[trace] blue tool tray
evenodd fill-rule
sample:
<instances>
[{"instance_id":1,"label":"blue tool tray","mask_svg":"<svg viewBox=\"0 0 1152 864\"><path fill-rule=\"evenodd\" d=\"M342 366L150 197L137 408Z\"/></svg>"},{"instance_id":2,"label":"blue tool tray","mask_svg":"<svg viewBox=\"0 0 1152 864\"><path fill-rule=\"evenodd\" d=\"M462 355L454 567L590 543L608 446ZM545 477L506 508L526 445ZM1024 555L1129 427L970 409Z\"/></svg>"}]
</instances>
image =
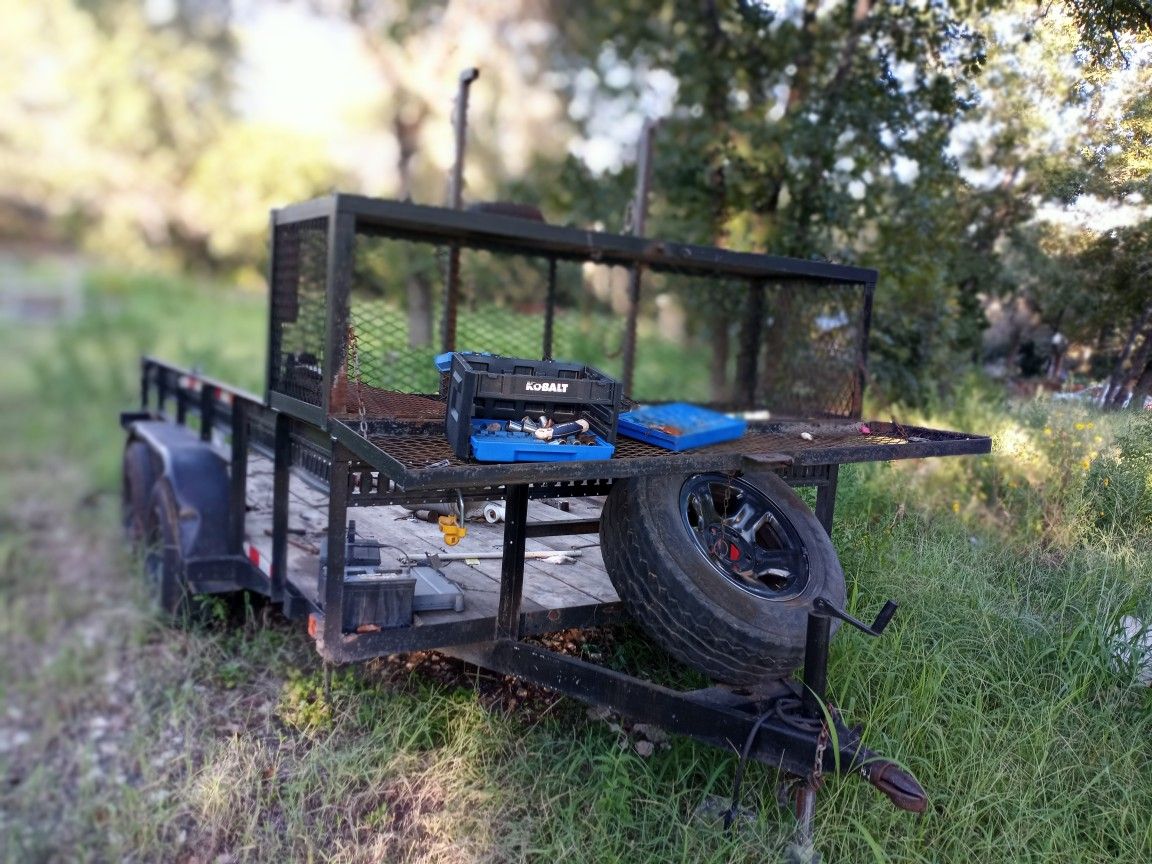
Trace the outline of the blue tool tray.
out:
<instances>
[{"instance_id":1,"label":"blue tool tray","mask_svg":"<svg viewBox=\"0 0 1152 864\"><path fill-rule=\"evenodd\" d=\"M747 424L745 420L687 403L670 403L661 405L645 406L618 416L617 429L619 434L677 452L739 438L745 433Z\"/></svg>"},{"instance_id":2,"label":"blue tool tray","mask_svg":"<svg viewBox=\"0 0 1152 864\"><path fill-rule=\"evenodd\" d=\"M531 433L504 431L490 433L482 431L493 422L505 423L497 420L473 420L470 440L473 457L478 461L497 462L559 462L610 459L614 452L615 447L594 434L597 444L554 444L536 439Z\"/></svg>"}]
</instances>

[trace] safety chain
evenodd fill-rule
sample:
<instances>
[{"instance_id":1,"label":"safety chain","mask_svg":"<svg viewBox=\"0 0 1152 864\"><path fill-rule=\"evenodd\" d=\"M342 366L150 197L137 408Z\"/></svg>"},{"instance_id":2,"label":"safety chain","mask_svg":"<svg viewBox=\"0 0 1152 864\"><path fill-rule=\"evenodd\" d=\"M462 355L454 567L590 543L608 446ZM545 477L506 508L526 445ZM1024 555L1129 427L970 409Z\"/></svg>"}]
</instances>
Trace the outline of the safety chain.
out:
<instances>
[{"instance_id":1,"label":"safety chain","mask_svg":"<svg viewBox=\"0 0 1152 864\"><path fill-rule=\"evenodd\" d=\"M354 326L350 324L347 329L347 350L351 354L353 365L353 374L356 388L359 422L359 433L363 438L368 438L368 427L366 417L366 408L363 400L361 367L360 363L358 339Z\"/></svg>"},{"instance_id":2,"label":"safety chain","mask_svg":"<svg viewBox=\"0 0 1152 864\"><path fill-rule=\"evenodd\" d=\"M821 726L816 745L815 750L811 781L813 786L818 786L822 777L822 772L823 758L829 742L829 730L827 720L825 719L821 721Z\"/></svg>"}]
</instances>

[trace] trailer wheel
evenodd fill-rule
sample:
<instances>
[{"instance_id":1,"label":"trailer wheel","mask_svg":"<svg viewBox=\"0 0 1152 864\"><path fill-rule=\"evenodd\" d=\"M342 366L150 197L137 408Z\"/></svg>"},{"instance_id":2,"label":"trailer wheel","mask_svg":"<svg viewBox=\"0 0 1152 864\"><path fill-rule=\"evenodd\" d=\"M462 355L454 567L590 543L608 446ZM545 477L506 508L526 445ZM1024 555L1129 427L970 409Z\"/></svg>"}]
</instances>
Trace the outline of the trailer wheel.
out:
<instances>
[{"instance_id":1,"label":"trailer wheel","mask_svg":"<svg viewBox=\"0 0 1152 864\"><path fill-rule=\"evenodd\" d=\"M625 606L651 637L677 658L719 682L743 685L755 684L790 674L803 661L808 609L814 598L823 595L842 608L845 596L844 576L831 541L812 512L788 485L772 472L737 478L722 474L641 477L618 481L607 498L601 521L602 552L608 573Z\"/></svg>"},{"instance_id":2,"label":"trailer wheel","mask_svg":"<svg viewBox=\"0 0 1152 864\"><path fill-rule=\"evenodd\" d=\"M149 520L152 490L156 480L156 471L151 450L146 443L138 439L130 439L125 447L122 464L122 485L121 508L123 529L130 542L137 544L143 540Z\"/></svg>"},{"instance_id":3,"label":"trailer wheel","mask_svg":"<svg viewBox=\"0 0 1152 864\"><path fill-rule=\"evenodd\" d=\"M149 599L160 612L174 619L185 616L189 608L189 598L184 569L184 558L180 541L180 520L179 507L169 481L163 478L155 483L151 494L145 538L147 543L144 563Z\"/></svg>"}]
</instances>

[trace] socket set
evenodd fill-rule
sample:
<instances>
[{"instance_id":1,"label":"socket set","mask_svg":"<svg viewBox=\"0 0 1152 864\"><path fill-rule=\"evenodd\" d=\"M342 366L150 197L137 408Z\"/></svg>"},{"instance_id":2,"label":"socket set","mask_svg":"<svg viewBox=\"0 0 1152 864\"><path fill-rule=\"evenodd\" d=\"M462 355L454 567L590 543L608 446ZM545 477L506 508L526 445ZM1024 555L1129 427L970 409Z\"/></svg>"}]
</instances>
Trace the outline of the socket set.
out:
<instances>
[{"instance_id":1,"label":"socket set","mask_svg":"<svg viewBox=\"0 0 1152 864\"><path fill-rule=\"evenodd\" d=\"M519 420L473 420L470 442L473 457L480 461L503 462L549 462L610 459L614 452L614 445L607 442L591 431L589 422L581 418L574 421L557 424L542 416L535 419L526 416Z\"/></svg>"},{"instance_id":2,"label":"socket set","mask_svg":"<svg viewBox=\"0 0 1152 864\"><path fill-rule=\"evenodd\" d=\"M743 419L688 403L668 403L657 405L641 406L619 415L617 427L619 434L676 452L692 449L739 438L744 435L748 423Z\"/></svg>"}]
</instances>

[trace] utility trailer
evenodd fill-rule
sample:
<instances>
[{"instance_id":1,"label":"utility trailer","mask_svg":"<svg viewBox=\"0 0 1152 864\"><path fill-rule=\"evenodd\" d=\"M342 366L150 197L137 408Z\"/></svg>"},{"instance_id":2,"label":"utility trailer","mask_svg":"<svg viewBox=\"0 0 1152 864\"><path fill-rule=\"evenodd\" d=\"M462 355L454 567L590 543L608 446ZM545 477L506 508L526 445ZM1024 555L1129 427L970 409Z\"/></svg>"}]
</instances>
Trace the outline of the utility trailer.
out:
<instances>
[{"instance_id":1,"label":"utility trailer","mask_svg":"<svg viewBox=\"0 0 1152 864\"><path fill-rule=\"evenodd\" d=\"M274 211L272 217L266 389L262 397L150 357L142 360L139 411L125 413L124 508L127 532L143 546L152 593L162 610L180 615L192 596L245 589L269 596L292 619L303 619L323 658L338 663L431 648L766 763L797 779L799 839L809 839L816 790L824 773L859 773L905 810L921 811L927 796L911 774L865 747L826 699L829 638L843 621L878 636L895 610L890 602L869 626L846 613L844 574L829 540L840 464L988 453L989 437L862 419L862 400L876 271L556 226L490 209L463 211L336 194ZM679 452L620 436L610 459L539 462L481 462L458 454L444 434L451 384L433 363L437 353L457 350L614 365L630 405L690 398L748 418L741 438ZM524 637L621 621L631 616L666 650L716 683L704 689L680 692L542 647ZM477 508L504 519L495 526L463 524ZM413 509L447 514L440 528L412 518ZM814 513L792 489L815 487ZM567 553L577 564L548 563L539 556ZM452 549L476 560L447 562Z\"/></svg>"}]
</instances>

